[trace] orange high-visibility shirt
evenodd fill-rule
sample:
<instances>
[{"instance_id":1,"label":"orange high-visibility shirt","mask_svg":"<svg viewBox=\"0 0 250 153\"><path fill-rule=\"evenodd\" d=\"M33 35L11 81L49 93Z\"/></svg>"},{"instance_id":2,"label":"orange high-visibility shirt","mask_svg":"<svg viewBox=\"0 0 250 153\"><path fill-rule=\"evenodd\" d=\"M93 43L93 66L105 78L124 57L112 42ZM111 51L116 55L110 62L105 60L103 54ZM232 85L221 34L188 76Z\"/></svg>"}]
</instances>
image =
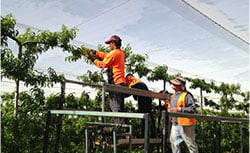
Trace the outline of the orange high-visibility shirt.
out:
<instances>
[{"instance_id":1,"label":"orange high-visibility shirt","mask_svg":"<svg viewBox=\"0 0 250 153\"><path fill-rule=\"evenodd\" d=\"M125 75L124 68L125 70L125 57L124 52L120 49L117 49L113 50L108 53L97 51L96 52L96 56L104 60L101 61L97 59L93 61L95 62L94 63L97 67L102 68L107 68L111 70L112 74L109 79L113 79L114 84L126 83L124 75Z\"/></svg>"},{"instance_id":2,"label":"orange high-visibility shirt","mask_svg":"<svg viewBox=\"0 0 250 153\"><path fill-rule=\"evenodd\" d=\"M129 75L125 78L126 80L127 86L130 88L137 83L142 82L140 79L138 79L131 75Z\"/></svg>"}]
</instances>

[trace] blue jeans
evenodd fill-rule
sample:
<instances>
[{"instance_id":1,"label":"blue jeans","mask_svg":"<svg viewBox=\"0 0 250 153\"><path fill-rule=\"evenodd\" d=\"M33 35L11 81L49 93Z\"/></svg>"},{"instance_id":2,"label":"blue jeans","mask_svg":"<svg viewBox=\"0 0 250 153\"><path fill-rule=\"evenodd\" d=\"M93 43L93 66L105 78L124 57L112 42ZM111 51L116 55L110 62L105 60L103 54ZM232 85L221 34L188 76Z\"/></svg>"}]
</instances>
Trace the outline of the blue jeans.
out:
<instances>
[{"instance_id":1,"label":"blue jeans","mask_svg":"<svg viewBox=\"0 0 250 153\"><path fill-rule=\"evenodd\" d=\"M188 126L184 126L172 125L170 136L170 139L172 151L174 153L181 153L180 150L180 145L183 140L186 144L188 148L190 153L198 153L198 148L196 143L195 142L195 125Z\"/></svg>"}]
</instances>

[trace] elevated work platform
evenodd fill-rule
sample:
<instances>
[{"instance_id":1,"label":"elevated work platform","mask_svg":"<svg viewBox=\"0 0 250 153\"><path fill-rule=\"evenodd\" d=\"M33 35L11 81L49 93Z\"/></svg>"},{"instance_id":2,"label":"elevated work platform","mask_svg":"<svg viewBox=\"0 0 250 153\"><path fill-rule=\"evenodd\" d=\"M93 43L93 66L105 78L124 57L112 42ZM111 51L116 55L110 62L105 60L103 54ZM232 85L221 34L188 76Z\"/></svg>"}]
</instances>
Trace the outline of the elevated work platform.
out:
<instances>
[{"instance_id":1,"label":"elevated work platform","mask_svg":"<svg viewBox=\"0 0 250 153\"><path fill-rule=\"evenodd\" d=\"M167 138L169 137L168 132L169 131L168 126L170 116L179 117L195 118L198 120L208 120L217 121L222 123L225 122L236 123L240 125L240 133L241 143L243 135L242 128L241 124L245 123L249 123L249 118L238 118L228 117L214 116L194 114L178 113L162 111L161 113L161 120L158 121L162 123L162 128L160 132L161 139L153 139L149 137L150 126L149 125L150 119L148 113L139 113L109 112L105 112L104 105L104 99L106 91L110 92L114 91L124 93L129 93L140 96L145 96L162 99L166 99L167 97L166 95L137 89L131 89L124 87L106 84L103 84L103 86L95 85L97 87L102 87L103 91L102 106L102 112L94 111L72 110L67 110L63 109L63 104L65 101L65 83L71 81L67 80L68 81L62 83L61 94L61 99L58 110L48 110L46 124L46 129L44 138L44 142L43 153L47 153L49 142L49 135L51 120L51 115L58 115L58 121L56 134L57 134L56 138L55 147L55 152L58 152L59 148L60 133L62 126L62 115L78 115L83 116L106 117L110 117L110 118L114 117L140 119L140 120L144 119L145 123L144 126L144 139L132 139L132 126L126 125L121 125L106 123L87 123L86 125L88 126L85 131L86 140L88 140L89 132L88 130L95 126L101 127L111 127L112 136L113 144L113 151L112 152L117 153L117 146L123 146L130 145L131 150L133 145L142 145L143 143L144 149L144 153L148 153L150 145L156 145L161 144L162 152L164 153L168 152L167 147ZM129 126L130 130L129 133L118 134L118 127ZM125 136L129 136L129 139L121 138L123 139L117 139L118 135ZM241 144L241 152L243 152L243 147L242 142ZM88 141L86 144L86 148L88 148ZM84 84L78 83L82 85Z\"/></svg>"}]
</instances>

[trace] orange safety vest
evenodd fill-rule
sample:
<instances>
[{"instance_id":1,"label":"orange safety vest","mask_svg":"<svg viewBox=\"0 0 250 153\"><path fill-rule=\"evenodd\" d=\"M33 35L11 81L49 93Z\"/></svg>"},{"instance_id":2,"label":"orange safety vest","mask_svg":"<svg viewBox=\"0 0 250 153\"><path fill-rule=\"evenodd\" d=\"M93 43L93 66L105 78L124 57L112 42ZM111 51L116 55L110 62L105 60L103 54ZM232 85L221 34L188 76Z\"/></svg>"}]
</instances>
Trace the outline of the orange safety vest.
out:
<instances>
[{"instance_id":1,"label":"orange safety vest","mask_svg":"<svg viewBox=\"0 0 250 153\"><path fill-rule=\"evenodd\" d=\"M100 61L96 59L94 62L95 65L100 68L105 68L112 69L112 73L114 84L117 84L126 83L125 76L124 78L125 72L125 57L124 52L120 49L117 49L113 50L108 53L97 51L96 52L96 56L104 60Z\"/></svg>"},{"instance_id":2,"label":"orange safety vest","mask_svg":"<svg viewBox=\"0 0 250 153\"><path fill-rule=\"evenodd\" d=\"M194 125L196 123L196 119L195 118L191 118L177 117L178 125L185 126ZM187 91L183 91L185 92L182 92L178 100L177 104L177 108L184 107L185 107L185 99L188 92Z\"/></svg>"}]
</instances>

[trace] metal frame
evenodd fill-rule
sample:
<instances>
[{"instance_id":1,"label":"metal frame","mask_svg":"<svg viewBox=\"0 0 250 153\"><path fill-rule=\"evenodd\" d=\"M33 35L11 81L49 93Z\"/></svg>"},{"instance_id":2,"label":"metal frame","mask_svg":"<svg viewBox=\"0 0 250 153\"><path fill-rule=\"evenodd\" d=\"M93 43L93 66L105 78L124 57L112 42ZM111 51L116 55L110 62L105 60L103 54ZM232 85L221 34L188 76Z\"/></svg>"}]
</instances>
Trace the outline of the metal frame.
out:
<instances>
[{"instance_id":1,"label":"metal frame","mask_svg":"<svg viewBox=\"0 0 250 153\"><path fill-rule=\"evenodd\" d=\"M162 100L167 99L167 95L159 93L152 92L138 89L133 89L125 87L107 84L105 83L101 85L100 84L84 83L77 81L69 80L65 79L65 82L61 82L61 101L58 110L49 110L47 115L46 124L46 129L45 133L44 142L43 153L47 153L48 143L49 128L51 121L51 114L59 114L59 120L57 128L57 135L55 147L55 153L59 152L58 151L60 137L60 133L62 124L62 115L85 115L89 116L110 117L135 118L145 119L145 130L144 135L145 139L144 144L144 153L148 153L149 147L149 115L148 113L142 114L144 113L132 113L110 112L105 112L104 104L105 102L105 92L116 92L141 96L156 98L158 98ZM65 85L67 82L81 85L85 86L89 86L97 88L102 88L102 112L92 111L70 110L62 110L64 101L65 91ZM167 125L169 116L180 117L195 118L199 120L212 120L216 121L225 122L239 123L240 125L241 140L243 136L242 127L242 123L250 123L248 118L243 119L241 118L223 117L219 116L203 115L194 114L178 113L162 111L163 128L162 132L163 136L162 147L163 153L167 153L166 147L167 139L169 130ZM241 152L243 152L243 145L241 142ZM114 138L116 137L116 133L114 130L113 137ZM85 136L88 137L88 135ZM116 151L118 150L113 150Z\"/></svg>"},{"instance_id":2,"label":"metal frame","mask_svg":"<svg viewBox=\"0 0 250 153\"><path fill-rule=\"evenodd\" d=\"M164 111L162 112L163 122L163 140L162 144L163 148L163 153L167 153L166 147L166 137L170 137L168 135L168 130L166 124L167 123L168 123L169 116L175 117L179 117L194 118L198 120L204 120L219 121L219 123L235 123L239 124L240 129L240 133L241 137L240 136L241 142L241 153L243 153L243 137L242 124L244 123L248 123L249 125L249 118L244 118L226 117L218 116L206 115L192 114L188 113L184 113L168 112ZM220 143L219 145L218 152L220 152Z\"/></svg>"},{"instance_id":3,"label":"metal frame","mask_svg":"<svg viewBox=\"0 0 250 153\"><path fill-rule=\"evenodd\" d=\"M129 152L131 153L132 149L131 139L132 135L132 125L122 124L107 123L91 122L87 122L85 125L85 137L86 141L85 139L86 145L85 143L86 147L85 152L88 153L89 153L88 140L89 130L88 132L89 127L90 127L94 126L98 128L103 127L112 127L113 144L114 153L118 152L117 151L117 136L129 136ZM118 131L117 127L125 127L129 128L129 132L127 132L119 134L117 133Z\"/></svg>"},{"instance_id":4,"label":"metal frame","mask_svg":"<svg viewBox=\"0 0 250 153\"><path fill-rule=\"evenodd\" d=\"M144 136L145 134L144 149L144 153L148 153L149 151L149 128L151 128L147 125L149 125L149 114L147 113L131 113L113 112L106 112L90 111L72 110L52 110L48 111L48 114L68 115L81 115L86 116L111 117L131 118L144 119L145 119L145 129ZM114 153L118 152L117 151L117 143L116 138L117 134L115 128L113 131L114 149ZM88 141L87 143L88 135L88 130L85 129L85 135L86 139L85 144L87 149L88 146ZM44 141L44 146L48 146L47 142ZM108 124L117 126L120 124ZM48 150L46 148L44 153ZM131 148L133 147L130 144ZM88 150L85 151L88 152ZM123 126L125 125L120 125Z\"/></svg>"}]
</instances>

